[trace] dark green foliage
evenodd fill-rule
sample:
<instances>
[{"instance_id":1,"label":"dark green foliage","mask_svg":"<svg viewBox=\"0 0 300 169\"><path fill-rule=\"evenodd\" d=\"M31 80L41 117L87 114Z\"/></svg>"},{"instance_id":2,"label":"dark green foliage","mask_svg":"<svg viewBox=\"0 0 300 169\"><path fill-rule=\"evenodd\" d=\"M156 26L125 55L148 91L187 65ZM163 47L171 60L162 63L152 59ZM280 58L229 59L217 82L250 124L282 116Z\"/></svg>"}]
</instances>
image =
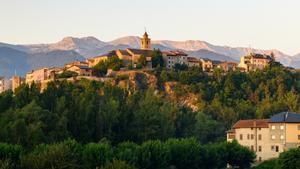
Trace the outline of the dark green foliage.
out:
<instances>
[{"instance_id":1,"label":"dark green foliage","mask_svg":"<svg viewBox=\"0 0 300 169\"><path fill-rule=\"evenodd\" d=\"M164 66L164 62L162 54L160 50L154 50L154 52L152 60L152 67L154 68L158 68L156 67L162 68Z\"/></svg>"},{"instance_id":2,"label":"dark green foliage","mask_svg":"<svg viewBox=\"0 0 300 169\"><path fill-rule=\"evenodd\" d=\"M55 78L67 78L79 76L78 75L76 72L70 71L66 70L68 71L62 71L64 72L60 74Z\"/></svg>"},{"instance_id":3,"label":"dark green foliage","mask_svg":"<svg viewBox=\"0 0 300 169\"><path fill-rule=\"evenodd\" d=\"M159 141L147 141L141 145L139 153L139 158L138 163L140 168L147 169L163 169L167 167L170 158L170 154L169 150L166 146L166 145Z\"/></svg>"},{"instance_id":4,"label":"dark green foliage","mask_svg":"<svg viewBox=\"0 0 300 169\"><path fill-rule=\"evenodd\" d=\"M55 144L47 145L43 144L36 147L33 151L22 158L22 168L25 169L54 169L52 168L59 169L74 169L81 168L80 159L81 145L80 145L74 141L70 140L64 142Z\"/></svg>"},{"instance_id":5,"label":"dark green foliage","mask_svg":"<svg viewBox=\"0 0 300 169\"><path fill-rule=\"evenodd\" d=\"M229 143L224 147L226 147L223 155L226 154L228 164L233 167L238 167L242 169L245 169L250 168L251 164L252 163L253 163L256 156L254 152L251 151L247 148L240 145L235 141L231 142L233 143Z\"/></svg>"},{"instance_id":6,"label":"dark green foliage","mask_svg":"<svg viewBox=\"0 0 300 169\"><path fill-rule=\"evenodd\" d=\"M109 57L107 60L99 62L97 65L93 67L93 71L96 76L102 76L106 74L108 69L111 69L115 71L121 70L119 69L123 67L122 60L121 60L116 56L111 56L113 57Z\"/></svg>"},{"instance_id":7,"label":"dark green foliage","mask_svg":"<svg viewBox=\"0 0 300 169\"><path fill-rule=\"evenodd\" d=\"M115 155L118 160L125 161L130 164L134 165L138 163L139 157L140 146L138 144L131 142L124 142L119 144L115 150Z\"/></svg>"},{"instance_id":8,"label":"dark green foliage","mask_svg":"<svg viewBox=\"0 0 300 169\"><path fill-rule=\"evenodd\" d=\"M183 71L188 70L188 66L184 64L180 64L176 63L174 66L175 71Z\"/></svg>"},{"instance_id":9,"label":"dark green foliage","mask_svg":"<svg viewBox=\"0 0 300 169\"><path fill-rule=\"evenodd\" d=\"M109 144L105 143L90 143L86 145L85 145L82 153L82 157L85 165L87 168L85 169L93 169L97 167L104 166L111 161L112 161L113 157L113 153L111 148Z\"/></svg>"},{"instance_id":10,"label":"dark green foliage","mask_svg":"<svg viewBox=\"0 0 300 169\"><path fill-rule=\"evenodd\" d=\"M42 144L37 146L32 150L23 153L22 147L5 144L0 144L0 167L11 169L15 168L26 169L93 169L97 168L108 169L167 169L172 168L183 169L187 168L192 169L216 169L225 168L228 163L238 168L245 168L253 162L254 156L248 156L253 153L246 148L236 145L236 143L226 143L203 145L199 143L196 139L191 138L189 139L170 139L164 142L156 140L154 141L147 141L139 145L131 142L123 142L116 146L111 146L105 139L98 143L80 144L74 140L68 140L52 144Z\"/></svg>"},{"instance_id":11,"label":"dark green foliage","mask_svg":"<svg viewBox=\"0 0 300 169\"><path fill-rule=\"evenodd\" d=\"M0 113L2 113L6 111L13 106L13 93L10 89L9 91L6 91L0 95Z\"/></svg>"},{"instance_id":12,"label":"dark green foliage","mask_svg":"<svg viewBox=\"0 0 300 169\"><path fill-rule=\"evenodd\" d=\"M288 151L281 153L278 159L278 168L281 169L299 169L300 163L300 149L298 148L296 149L292 149Z\"/></svg>"},{"instance_id":13,"label":"dark green foliage","mask_svg":"<svg viewBox=\"0 0 300 169\"><path fill-rule=\"evenodd\" d=\"M15 168L19 168L20 166L20 159L23 152L24 152L22 147L18 145L13 145L2 143L0 143L0 168L6 169Z\"/></svg>"},{"instance_id":14,"label":"dark green foliage","mask_svg":"<svg viewBox=\"0 0 300 169\"><path fill-rule=\"evenodd\" d=\"M185 168L194 169L198 169L203 163L204 150L197 141L196 139L170 139L165 143L170 152L169 151L170 157L170 163L172 166L176 166L177 169L187 169Z\"/></svg>"},{"instance_id":15,"label":"dark green foliage","mask_svg":"<svg viewBox=\"0 0 300 169\"><path fill-rule=\"evenodd\" d=\"M136 67L139 69L143 68L147 65L147 61L145 56L143 55L141 55L138 60Z\"/></svg>"},{"instance_id":16,"label":"dark green foliage","mask_svg":"<svg viewBox=\"0 0 300 169\"><path fill-rule=\"evenodd\" d=\"M104 167L100 168L103 169L136 169L135 167L130 165L123 161L113 161L113 162L108 164Z\"/></svg>"},{"instance_id":17,"label":"dark green foliage","mask_svg":"<svg viewBox=\"0 0 300 169\"><path fill-rule=\"evenodd\" d=\"M270 159L272 160L268 160L263 162L257 166L252 169L279 169L277 166L277 159Z\"/></svg>"}]
</instances>

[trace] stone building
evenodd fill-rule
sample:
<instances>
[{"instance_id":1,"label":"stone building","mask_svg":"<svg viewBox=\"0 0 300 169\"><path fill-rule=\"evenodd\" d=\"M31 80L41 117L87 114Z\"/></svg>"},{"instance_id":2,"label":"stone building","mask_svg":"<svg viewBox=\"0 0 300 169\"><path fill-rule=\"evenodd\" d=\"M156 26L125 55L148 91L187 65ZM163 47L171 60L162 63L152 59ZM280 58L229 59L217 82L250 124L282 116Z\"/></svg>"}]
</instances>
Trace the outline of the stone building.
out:
<instances>
[{"instance_id":1,"label":"stone building","mask_svg":"<svg viewBox=\"0 0 300 169\"><path fill-rule=\"evenodd\" d=\"M0 93L4 92L5 90L5 78L4 77L0 77Z\"/></svg>"},{"instance_id":2,"label":"stone building","mask_svg":"<svg viewBox=\"0 0 300 169\"><path fill-rule=\"evenodd\" d=\"M279 154L292 148L296 148L300 147L300 114L293 113L287 112L283 112L273 116L269 119L257 120L258 119L250 120L241 120L234 124L231 130L227 131L227 141L237 140L238 143L248 148L256 153L258 162L278 157Z\"/></svg>"},{"instance_id":3,"label":"stone building","mask_svg":"<svg viewBox=\"0 0 300 169\"><path fill-rule=\"evenodd\" d=\"M25 79L22 78L18 76L13 76L11 79L11 88L14 93L16 89L25 82Z\"/></svg>"},{"instance_id":4,"label":"stone building","mask_svg":"<svg viewBox=\"0 0 300 169\"><path fill-rule=\"evenodd\" d=\"M189 67L202 67L202 63L200 59L193 57L187 57L187 62Z\"/></svg>"},{"instance_id":5,"label":"stone building","mask_svg":"<svg viewBox=\"0 0 300 169\"><path fill-rule=\"evenodd\" d=\"M167 68L169 69L174 68L175 65L178 64L184 64L188 66L188 55L185 53L181 51L164 51L166 52L162 52L163 59L166 67Z\"/></svg>"},{"instance_id":6,"label":"stone building","mask_svg":"<svg viewBox=\"0 0 300 169\"><path fill-rule=\"evenodd\" d=\"M68 71L71 71L77 73L78 76L92 76L92 69L90 67L82 65L74 65L65 69Z\"/></svg>"},{"instance_id":7,"label":"stone building","mask_svg":"<svg viewBox=\"0 0 300 169\"><path fill-rule=\"evenodd\" d=\"M259 69L260 70L264 69L265 67L269 65L269 63L273 60L271 56L267 55L257 54L251 53L250 55L241 57L240 62L238 66L245 69L247 72L250 71Z\"/></svg>"},{"instance_id":8,"label":"stone building","mask_svg":"<svg viewBox=\"0 0 300 169\"><path fill-rule=\"evenodd\" d=\"M237 67L238 64L234 62L230 62L226 61L224 62L222 62L217 65L217 68L219 68L226 72L230 71L234 71L238 68Z\"/></svg>"},{"instance_id":9,"label":"stone building","mask_svg":"<svg viewBox=\"0 0 300 169\"><path fill-rule=\"evenodd\" d=\"M140 49L145 50L151 50L152 49L151 46L151 40L148 35L146 31L145 32L143 36L143 38L141 38L141 45Z\"/></svg>"},{"instance_id":10,"label":"stone building","mask_svg":"<svg viewBox=\"0 0 300 169\"><path fill-rule=\"evenodd\" d=\"M211 72L217 65L221 63L221 61L217 61L204 58L201 59L202 67L203 71L206 72Z\"/></svg>"}]
</instances>

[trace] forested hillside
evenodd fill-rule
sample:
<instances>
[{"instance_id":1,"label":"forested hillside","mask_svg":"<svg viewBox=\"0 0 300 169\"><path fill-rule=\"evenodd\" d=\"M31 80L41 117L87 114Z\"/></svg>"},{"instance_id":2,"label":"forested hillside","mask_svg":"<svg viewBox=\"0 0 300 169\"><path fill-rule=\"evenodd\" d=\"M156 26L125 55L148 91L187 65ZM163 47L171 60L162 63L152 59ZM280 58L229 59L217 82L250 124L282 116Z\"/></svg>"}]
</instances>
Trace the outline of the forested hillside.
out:
<instances>
[{"instance_id":1,"label":"forested hillside","mask_svg":"<svg viewBox=\"0 0 300 169\"><path fill-rule=\"evenodd\" d=\"M158 140L165 141L171 138L188 138L193 137L202 144L213 143L225 141L226 132L238 119L267 118L276 113L284 111L300 112L300 102L299 98L300 86L300 73L288 70L280 65L274 64L264 70L247 73L235 72L224 73L216 69L210 76L199 69L182 67L177 67L173 71L158 68L148 73L155 75L157 79L156 87L143 86L139 88L121 88L110 83L103 83L85 80L75 83L71 83L64 81L51 82L43 92L39 91L37 85L21 85L14 94L10 91L0 94L0 142L21 145L26 152L42 148L36 148L36 146L43 143L50 144L68 139L73 139L82 144L96 143L103 139L107 140L114 146L122 142L130 141L140 144L149 140ZM180 104L177 99L190 94L197 96L197 102L192 104L197 105L197 111L191 109L187 106ZM165 86L166 82L172 82L176 85L173 90L175 98L170 98L166 92ZM33 152L32 156L37 155Z\"/></svg>"}]
</instances>

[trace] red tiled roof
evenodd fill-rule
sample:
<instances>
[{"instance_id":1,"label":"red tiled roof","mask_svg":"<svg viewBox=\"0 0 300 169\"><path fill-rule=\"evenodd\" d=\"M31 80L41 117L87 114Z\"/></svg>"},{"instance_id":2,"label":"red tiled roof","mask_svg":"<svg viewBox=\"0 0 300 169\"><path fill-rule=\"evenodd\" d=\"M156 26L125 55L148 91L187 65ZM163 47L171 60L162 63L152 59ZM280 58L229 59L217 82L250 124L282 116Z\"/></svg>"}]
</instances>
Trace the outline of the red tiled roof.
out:
<instances>
[{"instance_id":1,"label":"red tiled roof","mask_svg":"<svg viewBox=\"0 0 300 169\"><path fill-rule=\"evenodd\" d=\"M187 54L181 51L165 51L161 53L168 56L189 56Z\"/></svg>"},{"instance_id":2,"label":"red tiled roof","mask_svg":"<svg viewBox=\"0 0 300 169\"><path fill-rule=\"evenodd\" d=\"M127 56L131 55L126 51L128 50L119 50L122 55L129 55Z\"/></svg>"},{"instance_id":3,"label":"red tiled roof","mask_svg":"<svg viewBox=\"0 0 300 169\"><path fill-rule=\"evenodd\" d=\"M230 62L224 61L226 62L222 62L218 65L236 65L238 64L234 62Z\"/></svg>"},{"instance_id":4,"label":"red tiled roof","mask_svg":"<svg viewBox=\"0 0 300 169\"><path fill-rule=\"evenodd\" d=\"M133 54L142 55L146 57L152 57L153 55L153 50L148 50L136 49L128 48L127 51L132 53Z\"/></svg>"},{"instance_id":5,"label":"red tiled roof","mask_svg":"<svg viewBox=\"0 0 300 169\"><path fill-rule=\"evenodd\" d=\"M233 128L232 126L233 129L240 128L268 128L268 119L259 119L257 120L241 120L234 124Z\"/></svg>"},{"instance_id":6,"label":"red tiled roof","mask_svg":"<svg viewBox=\"0 0 300 169\"><path fill-rule=\"evenodd\" d=\"M190 62L200 62L200 60L194 57L189 57L186 59Z\"/></svg>"},{"instance_id":7,"label":"red tiled roof","mask_svg":"<svg viewBox=\"0 0 300 169\"><path fill-rule=\"evenodd\" d=\"M226 132L228 133L235 133L235 129L231 129Z\"/></svg>"}]
</instances>

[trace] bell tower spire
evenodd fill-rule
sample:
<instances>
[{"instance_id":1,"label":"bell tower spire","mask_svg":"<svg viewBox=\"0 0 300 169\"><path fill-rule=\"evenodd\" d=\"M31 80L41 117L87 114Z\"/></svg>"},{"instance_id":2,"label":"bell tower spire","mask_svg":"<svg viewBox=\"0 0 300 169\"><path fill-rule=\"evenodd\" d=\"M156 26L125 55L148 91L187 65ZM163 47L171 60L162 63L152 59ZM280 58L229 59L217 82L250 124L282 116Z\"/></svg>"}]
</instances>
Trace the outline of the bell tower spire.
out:
<instances>
[{"instance_id":1,"label":"bell tower spire","mask_svg":"<svg viewBox=\"0 0 300 169\"><path fill-rule=\"evenodd\" d=\"M151 50L151 40L148 35L145 27L145 32L143 36L143 38L141 38L141 49L144 50Z\"/></svg>"}]
</instances>

